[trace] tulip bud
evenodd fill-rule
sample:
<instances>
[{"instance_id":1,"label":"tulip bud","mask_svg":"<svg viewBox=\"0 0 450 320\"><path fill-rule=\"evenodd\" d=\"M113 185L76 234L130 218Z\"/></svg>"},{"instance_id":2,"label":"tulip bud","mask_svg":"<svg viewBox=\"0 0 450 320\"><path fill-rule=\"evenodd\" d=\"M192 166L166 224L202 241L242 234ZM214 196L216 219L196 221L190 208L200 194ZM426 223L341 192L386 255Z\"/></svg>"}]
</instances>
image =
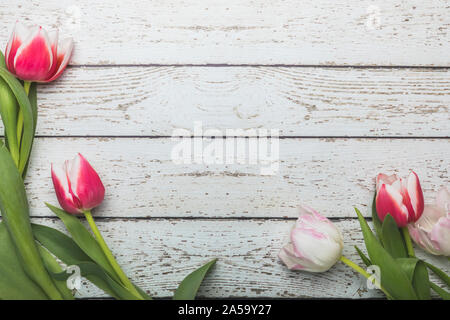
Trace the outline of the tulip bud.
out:
<instances>
[{"instance_id":1,"label":"tulip bud","mask_svg":"<svg viewBox=\"0 0 450 320\"><path fill-rule=\"evenodd\" d=\"M104 197L105 189L98 175L88 162L80 153L71 161L66 160L62 167L57 167L52 164L52 178L56 194L61 207L68 213L77 214L88 211L97 206L103 201Z\"/></svg>"},{"instance_id":2,"label":"tulip bud","mask_svg":"<svg viewBox=\"0 0 450 320\"><path fill-rule=\"evenodd\" d=\"M411 172L406 180L397 177L395 174L390 176L380 173L377 177L377 184L376 207L379 219L383 221L386 215L389 214L393 217L399 227L405 227L408 223L417 221L420 217L424 208L424 200L422 191L418 176L415 172Z\"/></svg>"},{"instance_id":3,"label":"tulip bud","mask_svg":"<svg viewBox=\"0 0 450 320\"><path fill-rule=\"evenodd\" d=\"M434 205L426 205L422 216L413 224L408 225L409 232L414 241L425 250L432 254L439 255L450 256L450 193L448 189L444 187L438 193Z\"/></svg>"},{"instance_id":4,"label":"tulip bud","mask_svg":"<svg viewBox=\"0 0 450 320\"><path fill-rule=\"evenodd\" d=\"M291 230L289 243L281 250L278 256L287 267L292 270L302 270L312 272L324 272L331 268L341 257L343 248L343 239L340 232L331 221L321 215L311 208L304 206L300 206L300 215L293 229Z\"/></svg>"},{"instance_id":5,"label":"tulip bud","mask_svg":"<svg viewBox=\"0 0 450 320\"><path fill-rule=\"evenodd\" d=\"M65 39L58 46L58 32L53 32L49 34L41 27L36 27L29 28L17 22L6 48L5 55L7 69L17 77L25 81L44 82L49 82L54 80L59 77L66 67L69 61L73 48L73 44L72 39Z\"/></svg>"}]
</instances>

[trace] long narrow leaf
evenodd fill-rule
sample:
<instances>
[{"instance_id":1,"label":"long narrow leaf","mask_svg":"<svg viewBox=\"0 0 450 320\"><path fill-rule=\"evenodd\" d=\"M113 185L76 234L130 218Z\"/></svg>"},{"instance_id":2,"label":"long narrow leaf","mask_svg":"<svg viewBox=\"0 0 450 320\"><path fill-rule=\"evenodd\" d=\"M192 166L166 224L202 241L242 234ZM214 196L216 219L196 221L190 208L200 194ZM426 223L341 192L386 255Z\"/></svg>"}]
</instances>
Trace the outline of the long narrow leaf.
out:
<instances>
[{"instance_id":1,"label":"long narrow leaf","mask_svg":"<svg viewBox=\"0 0 450 320\"><path fill-rule=\"evenodd\" d=\"M180 284L174 295L173 300L194 300L198 290L204 278L213 265L216 263L217 259L213 259L213 260L207 263L193 272L188 275Z\"/></svg>"},{"instance_id":2,"label":"long narrow leaf","mask_svg":"<svg viewBox=\"0 0 450 320\"><path fill-rule=\"evenodd\" d=\"M18 107L17 103L16 98L6 82L0 78L0 114L4 127L5 139L7 143L7 146L17 167L19 163L20 153L19 146L16 133L17 131L17 119Z\"/></svg>"},{"instance_id":3,"label":"long narrow leaf","mask_svg":"<svg viewBox=\"0 0 450 320\"><path fill-rule=\"evenodd\" d=\"M434 291L445 300L450 300L450 293L441 288L435 284L431 282L430 281L430 285L433 290Z\"/></svg>"},{"instance_id":4,"label":"long narrow leaf","mask_svg":"<svg viewBox=\"0 0 450 320\"><path fill-rule=\"evenodd\" d=\"M33 139L32 144L34 140L34 135L36 130L37 124L38 113L37 110L37 84L33 82L34 83L31 83L28 96L30 103L31 108L33 117ZM28 158L26 165L22 174L23 179L25 180L25 179L29 164L29 159L31 158Z\"/></svg>"},{"instance_id":5,"label":"long narrow leaf","mask_svg":"<svg viewBox=\"0 0 450 320\"><path fill-rule=\"evenodd\" d=\"M55 213L62 221L71 235L74 241L83 251L87 255L94 261L99 265L114 279L120 283L120 279L119 278L107 259L99 245L95 239L92 235L83 225L77 217L73 216L58 208L46 203L47 207Z\"/></svg>"},{"instance_id":6,"label":"long narrow leaf","mask_svg":"<svg viewBox=\"0 0 450 320\"><path fill-rule=\"evenodd\" d=\"M42 246L38 246L39 251L46 267L50 274L55 273L63 272L62 268L61 267L54 257L43 247ZM67 286L66 281L56 280L55 279L55 284L61 294L65 300L74 300L73 294L72 293Z\"/></svg>"},{"instance_id":7,"label":"long narrow leaf","mask_svg":"<svg viewBox=\"0 0 450 320\"><path fill-rule=\"evenodd\" d=\"M61 299L61 295L57 289L44 266L33 236L30 220L28 203L23 182L21 177L6 147L2 146L0 150L0 209L12 240L23 263L24 270L46 293L51 299Z\"/></svg>"},{"instance_id":8,"label":"long narrow leaf","mask_svg":"<svg viewBox=\"0 0 450 320\"><path fill-rule=\"evenodd\" d=\"M360 224L369 256L372 263L380 267L381 273L381 284L391 295L395 299L417 300L417 296L407 276L392 257L382 246L373 234L366 221L359 211L359 210L355 208Z\"/></svg>"},{"instance_id":9,"label":"long narrow leaf","mask_svg":"<svg viewBox=\"0 0 450 320\"><path fill-rule=\"evenodd\" d=\"M117 299L135 298L134 296L130 296L130 292L124 292L124 287L119 283L110 277L106 277L107 273L103 271L103 273L96 269L91 265L96 263L75 243L75 241L63 233L55 229L41 225L33 224L32 226L36 239L46 248L67 265L78 265L80 268L83 276L106 293L111 296ZM148 295L139 288L135 287L145 299L151 299ZM115 283L111 283L110 281L115 281ZM96 266L100 269L102 267Z\"/></svg>"},{"instance_id":10,"label":"long narrow leaf","mask_svg":"<svg viewBox=\"0 0 450 320\"><path fill-rule=\"evenodd\" d=\"M19 81L8 71L4 68L0 68L0 76L8 85L15 96L23 115L24 124L23 131L22 139L20 149L19 172L22 174L24 171L30 155L34 134L34 124L32 109L30 102L26 93L23 87Z\"/></svg>"},{"instance_id":11,"label":"long narrow leaf","mask_svg":"<svg viewBox=\"0 0 450 320\"><path fill-rule=\"evenodd\" d=\"M381 230L384 248L388 251L393 258L404 258L408 257L408 255L404 239L393 217L389 213L384 219L382 226L382 230Z\"/></svg>"},{"instance_id":12,"label":"long narrow leaf","mask_svg":"<svg viewBox=\"0 0 450 320\"><path fill-rule=\"evenodd\" d=\"M357 252L362 260L366 266L368 266L372 265L372 264L369 258L368 258L356 245L354 246Z\"/></svg>"},{"instance_id":13,"label":"long narrow leaf","mask_svg":"<svg viewBox=\"0 0 450 320\"><path fill-rule=\"evenodd\" d=\"M0 299L5 300L46 300L48 297L35 282L30 279L23 269L20 259L16 252L15 246L11 240L4 222L0 222Z\"/></svg>"},{"instance_id":14,"label":"long narrow leaf","mask_svg":"<svg viewBox=\"0 0 450 320\"><path fill-rule=\"evenodd\" d=\"M372 203L372 220L376 234L381 243L383 244L382 233L382 224L378 216L376 208L376 192L375 192Z\"/></svg>"},{"instance_id":15,"label":"long narrow leaf","mask_svg":"<svg viewBox=\"0 0 450 320\"><path fill-rule=\"evenodd\" d=\"M450 278L445 272L441 270L437 267L427 262L423 261L430 270L431 270L444 281L447 285L448 286L450 286Z\"/></svg>"}]
</instances>

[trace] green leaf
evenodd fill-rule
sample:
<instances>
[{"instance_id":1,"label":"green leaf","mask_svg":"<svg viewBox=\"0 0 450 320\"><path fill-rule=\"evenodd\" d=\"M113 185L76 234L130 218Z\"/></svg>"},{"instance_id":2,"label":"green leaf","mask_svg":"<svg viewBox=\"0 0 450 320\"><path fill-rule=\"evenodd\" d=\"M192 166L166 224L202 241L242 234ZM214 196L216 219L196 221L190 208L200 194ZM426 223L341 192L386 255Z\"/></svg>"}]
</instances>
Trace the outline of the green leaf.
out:
<instances>
[{"instance_id":1,"label":"green leaf","mask_svg":"<svg viewBox=\"0 0 450 320\"><path fill-rule=\"evenodd\" d=\"M446 283L446 285L450 287L450 278L445 272L441 270L437 267L427 262L423 261L430 270L431 270Z\"/></svg>"},{"instance_id":2,"label":"green leaf","mask_svg":"<svg viewBox=\"0 0 450 320\"><path fill-rule=\"evenodd\" d=\"M400 258L396 260L400 266L405 272L412 284L419 299L424 300L430 300L430 285L428 273L426 266L423 262L416 258L410 258Z\"/></svg>"},{"instance_id":3,"label":"green leaf","mask_svg":"<svg viewBox=\"0 0 450 320\"><path fill-rule=\"evenodd\" d=\"M36 239L47 249L67 265L77 265L80 267L82 275L102 290L111 296L117 299L135 298L133 295L131 298L129 291L113 279L85 253L82 250L72 239L63 233L55 229L41 225L33 224L32 226ZM135 288L141 293L144 298L151 299L147 294L137 287ZM114 280L114 284L110 282ZM98 267L92 266L92 264L97 266Z\"/></svg>"},{"instance_id":4,"label":"green leaf","mask_svg":"<svg viewBox=\"0 0 450 320\"><path fill-rule=\"evenodd\" d=\"M188 275L180 284L173 297L174 300L194 300L198 290L204 278L212 266L216 263L217 259L213 259L213 260L207 263L198 269Z\"/></svg>"},{"instance_id":5,"label":"green leaf","mask_svg":"<svg viewBox=\"0 0 450 320\"><path fill-rule=\"evenodd\" d=\"M39 244L38 248L45 265L50 274L55 273L63 272L62 268L61 267L54 257L43 247ZM56 280L55 279L55 284L59 291L62 295L65 300L75 300L71 291L67 286L67 285L66 281Z\"/></svg>"},{"instance_id":6,"label":"green leaf","mask_svg":"<svg viewBox=\"0 0 450 320\"><path fill-rule=\"evenodd\" d=\"M372 203L372 220L376 234L378 238L381 242L383 245L382 232L382 224L378 216L376 208L376 192L375 192Z\"/></svg>"},{"instance_id":7,"label":"green leaf","mask_svg":"<svg viewBox=\"0 0 450 320\"><path fill-rule=\"evenodd\" d=\"M366 266L368 266L372 265L372 264L369 258L355 245L354 247L362 260Z\"/></svg>"},{"instance_id":8,"label":"green leaf","mask_svg":"<svg viewBox=\"0 0 450 320\"><path fill-rule=\"evenodd\" d=\"M84 253L92 259L96 263L104 269L112 278L120 283L120 280L104 254L101 248L91 233L87 230L76 216L69 214L62 210L47 203L46 202L47 207L55 213L62 221L71 235L74 241Z\"/></svg>"},{"instance_id":9,"label":"green leaf","mask_svg":"<svg viewBox=\"0 0 450 320\"><path fill-rule=\"evenodd\" d=\"M16 98L6 82L0 78L0 114L4 127L4 133L6 142L9 150L16 166L20 165L19 164L20 152L16 133L17 131L17 119L18 107L17 103Z\"/></svg>"},{"instance_id":10,"label":"green leaf","mask_svg":"<svg viewBox=\"0 0 450 320\"><path fill-rule=\"evenodd\" d=\"M6 68L6 65L5 58L2 52L1 51L0 49L0 68Z\"/></svg>"},{"instance_id":11,"label":"green leaf","mask_svg":"<svg viewBox=\"0 0 450 320\"><path fill-rule=\"evenodd\" d=\"M36 245L32 232L29 214L29 208L24 185L21 177L6 147L2 146L0 150L0 209L7 228L11 238L22 261L23 268L30 278L34 280L46 293L50 298L61 299L61 295L57 289L44 266L43 262Z\"/></svg>"},{"instance_id":12,"label":"green leaf","mask_svg":"<svg viewBox=\"0 0 450 320\"><path fill-rule=\"evenodd\" d=\"M355 208L360 224L369 256L373 264L379 266L381 273L381 284L391 295L395 299L416 300L417 297L409 279L403 270L399 266L389 253L385 250L373 234L366 221L357 208Z\"/></svg>"},{"instance_id":13,"label":"green leaf","mask_svg":"<svg viewBox=\"0 0 450 320\"><path fill-rule=\"evenodd\" d=\"M382 226L382 236L384 248L388 251L393 258L404 258L408 257L406 246L402 235L393 217L389 213L384 219Z\"/></svg>"},{"instance_id":14,"label":"green leaf","mask_svg":"<svg viewBox=\"0 0 450 320\"><path fill-rule=\"evenodd\" d=\"M34 140L34 135L36 130L37 124L38 113L37 110L37 84L33 82L30 86L28 97L30 102L33 118L33 142ZM24 180L26 180L25 179L29 164L29 157L28 160L24 169L22 176Z\"/></svg>"},{"instance_id":15,"label":"green leaf","mask_svg":"<svg viewBox=\"0 0 450 320\"><path fill-rule=\"evenodd\" d=\"M48 297L35 282L30 279L23 269L20 259L16 252L15 246L11 240L4 222L0 222L0 299L5 300L46 300Z\"/></svg>"},{"instance_id":16,"label":"green leaf","mask_svg":"<svg viewBox=\"0 0 450 320\"><path fill-rule=\"evenodd\" d=\"M430 285L433 290L434 291L445 300L450 300L450 293L441 288L435 284L431 282L430 281Z\"/></svg>"},{"instance_id":17,"label":"green leaf","mask_svg":"<svg viewBox=\"0 0 450 320\"><path fill-rule=\"evenodd\" d=\"M34 124L32 109L30 102L26 93L22 85L9 71L4 68L0 68L0 76L8 85L15 96L23 115L24 122L23 133L20 148L19 172L22 174L24 171L30 155L31 151L32 144L34 136Z\"/></svg>"},{"instance_id":18,"label":"green leaf","mask_svg":"<svg viewBox=\"0 0 450 320\"><path fill-rule=\"evenodd\" d=\"M416 266L413 279L413 288L414 286L416 292L419 299L424 300L429 300L431 299L430 290L430 284L428 271L426 266L423 262L419 260Z\"/></svg>"}]
</instances>

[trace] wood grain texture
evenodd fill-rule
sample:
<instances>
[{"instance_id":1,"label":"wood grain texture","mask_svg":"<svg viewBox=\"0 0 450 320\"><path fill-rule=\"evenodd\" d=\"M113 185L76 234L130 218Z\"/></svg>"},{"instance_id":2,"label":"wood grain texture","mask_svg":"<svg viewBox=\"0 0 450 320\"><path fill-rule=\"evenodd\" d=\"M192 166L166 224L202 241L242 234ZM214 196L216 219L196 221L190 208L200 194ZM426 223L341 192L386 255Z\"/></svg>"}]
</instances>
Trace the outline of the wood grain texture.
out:
<instances>
[{"instance_id":1,"label":"wood grain texture","mask_svg":"<svg viewBox=\"0 0 450 320\"><path fill-rule=\"evenodd\" d=\"M205 280L199 292L199 297L216 298L241 297L252 297L296 298L301 297L362 298L383 297L376 291L367 289L365 280L340 262L326 273L316 274L290 271L280 263L276 255L287 239L288 233L295 221L259 220L183 220L151 219L149 220L124 220L98 221L99 228L125 271L136 283L155 297L170 297L181 280L188 274L212 258L219 258L217 264ZM338 228L342 231L345 245L343 254L352 260L362 265L353 247L355 244L364 249L359 223L355 220L343 220L335 222ZM445 258L428 255L421 250L416 250L419 256L449 272L449 264ZM101 291L90 285L83 285L79 297L100 297L104 295ZM53 219L35 219L35 222L63 229L62 223Z\"/></svg>"},{"instance_id":2,"label":"wood grain texture","mask_svg":"<svg viewBox=\"0 0 450 320\"><path fill-rule=\"evenodd\" d=\"M356 206L366 213L373 197L375 176L380 172L397 172L405 176L410 168L418 172L427 201L433 201L435 192L440 186L449 184L448 171L450 166L449 149L450 141L443 139L405 139L281 139L279 143L280 164L274 175L262 175L260 168L268 165L251 164L247 161L243 164L174 164L171 157L172 148L180 141L167 139L127 138L37 138L32 155L31 165L26 184L34 217L52 215L42 202L57 203L50 178L50 162L62 164L64 160L73 158L76 152L82 152L100 174L106 187L106 201L95 213L100 216L112 217L297 217L297 205L302 202L307 203L329 217L356 217L352 207ZM205 141L204 147L211 143Z\"/></svg>"},{"instance_id":3,"label":"wood grain texture","mask_svg":"<svg viewBox=\"0 0 450 320\"><path fill-rule=\"evenodd\" d=\"M40 23L54 28L60 27L62 36L72 35L75 40L75 54L72 60L73 64L231 64L368 65L409 65L450 66L448 32L450 17L448 3L442 0L376 1L343 0L267 1L218 0L205 2L201 0L188 1L174 0L137 0L132 4L110 0L96 1L82 0L14 1L0 3L0 43L6 43L14 21L19 20L28 23Z\"/></svg>"},{"instance_id":4,"label":"wood grain texture","mask_svg":"<svg viewBox=\"0 0 450 320\"><path fill-rule=\"evenodd\" d=\"M66 71L62 79L50 85L39 85L39 118L37 135L65 136L80 135L94 136L98 135L171 136L176 128L184 128L192 131L195 122L201 122L204 129L253 128L280 129L281 136L450 136L450 70L319 68L282 68L266 67L256 68L234 67L221 68L213 67L141 67L113 68L72 68Z\"/></svg>"}]
</instances>

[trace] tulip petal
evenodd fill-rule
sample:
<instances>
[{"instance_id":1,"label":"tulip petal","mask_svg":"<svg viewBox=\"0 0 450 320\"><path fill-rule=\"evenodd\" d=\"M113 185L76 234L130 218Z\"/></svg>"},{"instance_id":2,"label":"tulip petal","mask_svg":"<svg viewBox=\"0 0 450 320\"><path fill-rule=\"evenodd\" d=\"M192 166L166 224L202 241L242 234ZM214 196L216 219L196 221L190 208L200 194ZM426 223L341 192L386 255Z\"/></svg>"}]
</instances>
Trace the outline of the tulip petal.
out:
<instances>
[{"instance_id":1,"label":"tulip petal","mask_svg":"<svg viewBox=\"0 0 450 320\"><path fill-rule=\"evenodd\" d=\"M435 204L436 202L436 206L437 206L443 210L446 214L449 214L450 212L450 194L449 190L445 187L444 187L440 189L436 197Z\"/></svg>"},{"instance_id":2,"label":"tulip petal","mask_svg":"<svg viewBox=\"0 0 450 320\"><path fill-rule=\"evenodd\" d=\"M406 193L408 196L404 198L404 202L405 201L410 203L414 213L414 217L410 217L410 221L415 221L419 219L423 212L424 208L424 198L419 179L416 173L412 171L408 177L406 185Z\"/></svg>"},{"instance_id":3,"label":"tulip petal","mask_svg":"<svg viewBox=\"0 0 450 320\"><path fill-rule=\"evenodd\" d=\"M281 249L278 255L278 256L283 263L291 270L304 270L305 266L302 265L299 260L294 254L293 250L293 246L292 244L288 244L283 248Z\"/></svg>"},{"instance_id":4,"label":"tulip petal","mask_svg":"<svg viewBox=\"0 0 450 320\"><path fill-rule=\"evenodd\" d=\"M70 185L67 176L66 171L66 167L58 167L51 164L51 171L52 179L55 191L59 202L61 206L65 211L73 214L82 213L82 212L79 208L79 204L76 203L74 198L70 191Z\"/></svg>"},{"instance_id":5,"label":"tulip petal","mask_svg":"<svg viewBox=\"0 0 450 320\"><path fill-rule=\"evenodd\" d=\"M378 191L382 184L386 184L390 185L392 184L399 179L397 175L395 174L389 176L385 174L381 173L377 175L376 182L376 189L378 193Z\"/></svg>"},{"instance_id":6,"label":"tulip petal","mask_svg":"<svg viewBox=\"0 0 450 320\"><path fill-rule=\"evenodd\" d=\"M34 81L41 81L45 79L53 64L53 56L49 39L46 32L41 27L37 27L19 47L14 58L14 70L16 75L23 80Z\"/></svg>"},{"instance_id":7,"label":"tulip petal","mask_svg":"<svg viewBox=\"0 0 450 320\"><path fill-rule=\"evenodd\" d=\"M58 66L57 61L58 57L57 53L58 45L58 34L59 36L58 30L55 30L48 33L49 42L51 47L52 55L52 60L53 62L51 67L47 75L46 80L54 75L56 71Z\"/></svg>"},{"instance_id":8,"label":"tulip petal","mask_svg":"<svg viewBox=\"0 0 450 320\"><path fill-rule=\"evenodd\" d=\"M446 256L450 256L450 218L447 214L447 216L440 218L433 228L430 235L431 240L435 246L439 251L439 253Z\"/></svg>"},{"instance_id":9,"label":"tulip petal","mask_svg":"<svg viewBox=\"0 0 450 320\"><path fill-rule=\"evenodd\" d=\"M401 193L394 187L390 185L382 184L376 198L376 206L378 215L381 221L384 221L384 219L387 214L391 214L399 227L403 227L407 225L408 221L408 211L406 207L403 203L403 197Z\"/></svg>"},{"instance_id":10,"label":"tulip petal","mask_svg":"<svg viewBox=\"0 0 450 320\"><path fill-rule=\"evenodd\" d=\"M56 72L50 77L46 80L43 82L50 82L58 78L62 73L65 69L71 57L73 49L73 40L70 38L63 40L58 47L57 52L57 58L56 69L55 67Z\"/></svg>"},{"instance_id":11,"label":"tulip petal","mask_svg":"<svg viewBox=\"0 0 450 320\"><path fill-rule=\"evenodd\" d=\"M68 173L72 191L80 201L84 210L89 210L99 205L104 200L105 189L97 173L85 158L79 153L76 158L68 165Z\"/></svg>"},{"instance_id":12,"label":"tulip petal","mask_svg":"<svg viewBox=\"0 0 450 320\"><path fill-rule=\"evenodd\" d=\"M10 72L14 73L14 59L18 49L24 41L29 37L30 31L26 26L18 22L16 22L13 32L8 43L5 51L5 55L6 59L5 60L7 68Z\"/></svg>"}]
</instances>

